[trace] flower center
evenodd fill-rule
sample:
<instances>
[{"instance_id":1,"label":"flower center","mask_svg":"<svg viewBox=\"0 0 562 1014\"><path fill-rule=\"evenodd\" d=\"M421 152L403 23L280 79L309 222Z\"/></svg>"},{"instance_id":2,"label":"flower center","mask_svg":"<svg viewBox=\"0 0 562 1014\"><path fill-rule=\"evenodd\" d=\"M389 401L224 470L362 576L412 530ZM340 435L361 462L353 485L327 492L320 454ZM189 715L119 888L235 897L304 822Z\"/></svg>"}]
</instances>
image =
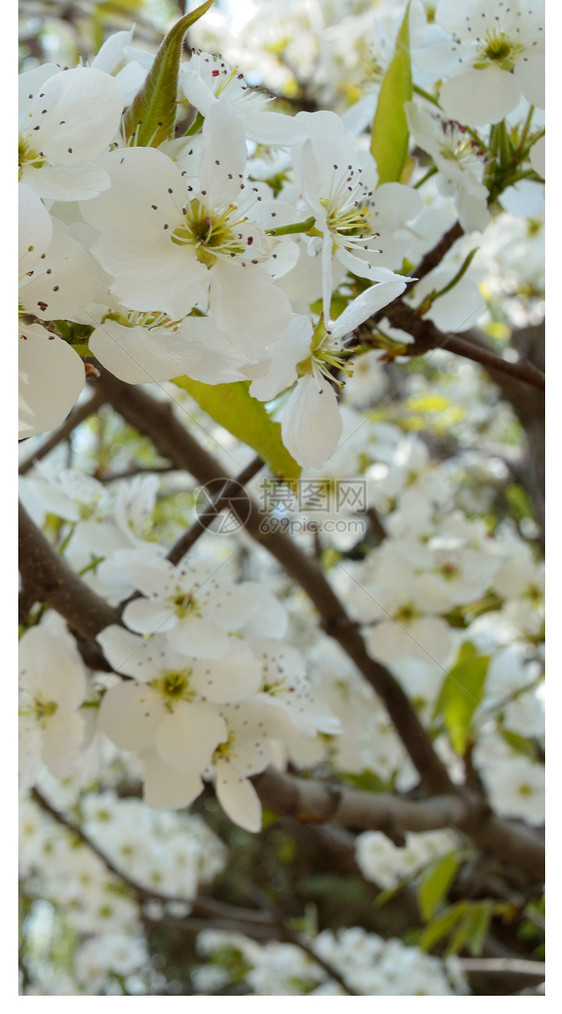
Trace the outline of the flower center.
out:
<instances>
[{"instance_id":1,"label":"flower center","mask_svg":"<svg viewBox=\"0 0 562 1014\"><path fill-rule=\"evenodd\" d=\"M194 615L200 618L202 617L202 613L200 605L194 597L194 591L186 592L182 589L177 589L175 595L170 596L167 600L167 604L172 608L179 619L183 619L189 615Z\"/></svg>"},{"instance_id":2,"label":"flower center","mask_svg":"<svg viewBox=\"0 0 562 1014\"><path fill-rule=\"evenodd\" d=\"M199 199L195 198L184 208L184 223L174 229L171 237L173 242L179 245L189 244L194 246L197 259L209 268L213 266L219 257L225 258L238 256L246 252L242 233L236 231L245 219L235 221L233 215L237 210L234 205L230 205L220 213L211 213Z\"/></svg>"},{"instance_id":3,"label":"flower center","mask_svg":"<svg viewBox=\"0 0 562 1014\"><path fill-rule=\"evenodd\" d=\"M164 673L164 675L150 682L150 686L158 693L162 696L165 706L169 711L173 711L175 703L179 701L192 701L195 696L195 691L191 688L190 683L191 669L185 669L183 670L170 670Z\"/></svg>"},{"instance_id":4,"label":"flower center","mask_svg":"<svg viewBox=\"0 0 562 1014\"><path fill-rule=\"evenodd\" d=\"M45 163L45 157L39 152L33 148L29 140L21 135L19 135L18 144L18 179L21 180L24 166L29 166L33 168L41 168Z\"/></svg>"},{"instance_id":5,"label":"flower center","mask_svg":"<svg viewBox=\"0 0 562 1014\"><path fill-rule=\"evenodd\" d=\"M483 69L490 64L495 64L505 71L513 71L517 59L524 51L525 47L516 42L512 42L503 32L488 29L478 59L473 66L477 69Z\"/></svg>"}]
</instances>

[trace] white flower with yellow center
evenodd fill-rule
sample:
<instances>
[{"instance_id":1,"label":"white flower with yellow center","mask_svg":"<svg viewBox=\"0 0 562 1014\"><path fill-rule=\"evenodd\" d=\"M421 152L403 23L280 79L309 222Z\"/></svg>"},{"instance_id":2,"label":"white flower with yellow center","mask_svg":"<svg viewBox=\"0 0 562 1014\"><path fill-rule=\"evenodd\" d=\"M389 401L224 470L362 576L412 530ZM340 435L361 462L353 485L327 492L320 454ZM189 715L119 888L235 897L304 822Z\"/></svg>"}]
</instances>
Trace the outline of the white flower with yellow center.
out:
<instances>
[{"instance_id":1,"label":"white flower with yellow center","mask_svg":"<svg viewBox=\"0 0 562 1014\"><path fill-rule=\"evenodd\" d=\"M142 634L167 632L169 644L176 650L198 658L217 659L233 652L232 632L240 630L259 609L261 596L261 587L252 582L236 585L225 580L218 580L215 574L216 568L199 563L195 566L187 563L180 563L177 567L165 560L143 558L142 554L133 553L123 566L128 577L136 588L146 597L133 599L125 608L122 618L129 628Z\"/></svg>"},{"instance_id":2,"label":"white flower with yellow center","mask_svg":"<svg viewBox=\"0 0 562 1014\"><path fill-rule=\"evenodd\" d=\"M350 271L373 282L389 282L397 278L388 265L396 263L397 253L391 235L398 227L421 210L421 201L418 194L410 188L392 184L389 196L393 210L380 216L378 204L386 205L387 201L375 195L376 181L375 163L371 155L358 149L356 139L335 113L322 111L314 113L300 113L294 118L310 131L310 137L301 145L295 146L293 158L296 175L302 190L302 199L315 218L314 230L318 240L311 240L311 246L320 243L322 262L323 315L328 319L332 292L332 263L335 257ZM397 262L400 266L404 257L402 244Z\"/></svg>"},{"instance_id":3,"label":"white flower with yellow center","mask_svg":"<svg viewBox=\"0 0 562 1014\"><path fill-rule=\"evenodd\" d=\"M308 317L294 314L290 325L282 339L273 349L272 364L268 372L252 382L250 393L259 400L268 401L297 381L284 407L282 421L282 440L297 462L305 468L320 468L336 449L342 430L342 422L334 384L342 388L343 382L333 376L339 372L350 374L352 365L344 348L344 339L370 316L401 294L406 285L406 280L394 275L391 280L371 286L350 303L336 321L325 326L322 318L315 328Z\"/></svg>"},{"instance_id":4,"label":"white flower with yellow center","mask_svg":"<svg viewBox=\"0 0 562 1014\"><path fill-rule=\"evenodd\" d=\"M416 59L421 69L433 69L438 61L444 82L440 92L440 103L447 115L464 124L475 125L499 122L519 104L522 95L533 105L544 108L545 41L543 0L528 5L519 0L471 0L460 4L454 0L440 0L435 11L435 20L453 39L417 53Z\"/></svg>"},{"instance_id":5,"label":"white flower with yellow center","mask_svg":"<svg viewBox=\"0 0 562 1014\"><path fill-rule=\"evenodd\" d=\"M146 312L163 312L176 322L194 309L209 310L217 328L229 334L231 345L243 352L261 350L280 336L289 322L290 306L286 296L275 284L266 268L276 242L265 234L269 222L261 222L261 188L252 186L244 175L247 155L244 135L238 123L230 117L228 103L217 100L204 123L201 144L193 143L196 175L178 165L162 151L147 147L119 149L99 160L111 178L111 188L92 201L81 203L82 216L101 233L91 251L114 280L110 290L128 309Z\"/></svg>"},{"instance_id":6,"label":"white flower with yellow center","mask_svg":"<svg viewBox=\"0 0 562 1014\"><path fill-rule=\"evenodd\" d=\"M98 640L107 659L117 672L132 678L110 688L104 695L100 709L99 720L101 728L118 747L125 750L145 751L154 748L164 763L182 772L198 774L209 765L213 752L219 744L227 739L226 725L218 710L218 705L243 699L253 694L259 685L260 667L248 648L242 643L233 645L227 658L212 661L189 658L174 651L163 634L145 639L116 626L107 628L98 635Z\"/></svg>"},{"instance_id":7,"label":"white flower with yellow center","mask_svg":"<svg viewBox=\"0 0 562 1014\"><path fill-rule=\"evenodd\" d=\"M19 747L20 751L20 779L22 787L29 787L34 784L43 763L57 777L65 777L77 757L84 734L84 722L78 711L86 693L86 676L81 660L63 636L51 634L41 627L33 627L23 635L19 647L20 679L20 701L19 705L20 725Z\"/></svg>"},{"instance_id":8,"label":"white flower with yellow center","mask_svg":"<svg viewBox=\"0 0 562 1014\"><path fill-rule=\"evenodd\" d=\"M97 156L108 149L117 134L124 101L122 92L117 82L112 76L97 69L81 67L62 71L55 64L46 64L19 76L19 139L18 154L19 178L44 198L61 201L85 200L94 197L110 185L106 171L94 162Z\"/></svg>"}]
</instances>

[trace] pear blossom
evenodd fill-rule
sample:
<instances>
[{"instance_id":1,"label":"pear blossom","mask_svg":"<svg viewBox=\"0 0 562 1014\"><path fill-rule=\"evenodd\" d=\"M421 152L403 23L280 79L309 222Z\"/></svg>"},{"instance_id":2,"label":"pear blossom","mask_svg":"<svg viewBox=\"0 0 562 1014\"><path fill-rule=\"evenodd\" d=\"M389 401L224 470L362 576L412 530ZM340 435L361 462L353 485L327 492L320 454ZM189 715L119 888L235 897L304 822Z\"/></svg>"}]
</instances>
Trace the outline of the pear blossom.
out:
<instances>
[{"instance_id":1,"label":"pear blossom","mask_svg":"<svg viewBox=\"0 0 562 1014\"><path fill-rule=\"evenodd\" d=\"M84 668L77 652L66 637L48 632L41 627L33 627L22 636L19 647L20 677L20 775L22 787L33 786L43 763L53 774L64 778L77 757L84 734L83 720L78 712L86 694L86 677Z\"/></svg>"},{"instance_id":2,"label":"pear blossom","mask_svg":"<svg viewBox=\"0 0 562 1014\"><path fill-rule=\"evenodd\" d=\"M447 121L437 113L428 112L411 102L404 105L409 128L418 146L430 154L438 171L437 183L442 194L455 198L459 214L459 221L465 232L483 231L491 218L487 208L488 191L482 180L486 162L479 146L468 132L452 121Z\"/></svg>"},{"instance_id":3,"label":"pear blossom","mask_svg":"<svg viewBox=\"0 0 562 1014\"><path fill-rule=\"evenodd\" d=\"M509 4L503 0L469 0L461 5L452 0L440 0L435 11L435 20L452 38L416 52L416 62L423 70L438 62L444 79L440 93L440 102L447 115L460 122L474 125L499 122L518 105L522 95L533 105L544 107L544 1L540 0L530 5L518 0L510 0Z\"/></svg>"},{"instance_id":4,"label":"pear blossom","mask_svg":"<svg viewBox=\"0 0 562 1014\"><path fill-rule=\"evenodd\" d=\"M62 71L55 65L46 65L20 75L19 83L20 103L19 134L19 178L43 198L61 201L85 200L93 197L110 186L107 172L95 162L96 156L107 150L117 134L124 101L120 87L113 77L98 69L82 67Z\"/></svg>"},{"instance_id":5,"label":"pear blossom","mask_svg":"<svg viewBox=\"0 0 562 1014\"><path fill-rule=\"evenodd\" d=\"M124 623L137 633L167 632L169 643L178 651L201 658L219 658L232 649L232 640L229 633L240 629L259 608L260 598L260 586L250 582L238 586L230 582L220 580L214 575L217 569L211 565L180 563L177 567L167 561L131 554L123 567L137 588L147 597L130 601L123 612Z\"/></svg>"},{"instance_id":6,"label":"pear blossom","mask_svg":"<svg viewBox=\"0 0 562 1014\"><path fill-rule=\"evenodd\" d=\"M213 765L217 797L224 811L235 823L251 832L258 832L261 828L261 803L249 777L264 770L271 761L271 748L265 724L258 708L254 707L252 701L236 704L231 704L220 709L227 726L227 737L213 752Z\"/></svg>"},{"instance_id":7,"label":"pear blossom","mask_svg":"<svg viewBox=\"0 0 562 1014\"><path fill-rule=\"evenodd\" d=\"M308 135L307 130L298 123L297 119L280 113L266 110L273 97L248 86L238 67L232 67L219 56L204 52L194 52L188 61L180 65L179 84L189 102L206 118L209 114L211 107L220 99L227 101L230 109L230 116L240 121L247 137L263 145L290 145L304 140Z\"/></svg>"},{"instance_id":8,"label":"pear blossom","mask_svg":"<svg viewBox=\"0 0 562 1014\"><path fill-rule=\"evenodd\" d=\"M147 640L115 626L107 628L98 635L99 642L108 659L117 671L132 677L107 690L101 703L99 720L102 730L122 749L143 751L155 746L162 761L181 771L196 775L209 763L214 749L226 737L226 726L216 707L208 701L236 699L241 683L244 694L247 687L251 693L260 674L256 665L254 674L244 658L237 679L233 663L234 686L231 690L226 681L213 676L214 670L205 662L180 656L167 643L163 634Z\"/></svg>"},{"instance_id":9,"label":"pear blossom","mask_svg":"<svg viewBox=\"0 0 562 1014\"><path fill-rule=\"evenodd\" d=\"M348 373L350 369L349 360L344 355L344 339L369 316L401 294L407 281L395 276L390 280L384 281L365 290L351 302L336 320L325 325L321 319L314 329L311 320L301 315L294 315L284 338L273 350L271 367L266 374L251 383L250 393L261 400L269 400L296 380L283 411L282 424L282 437L285 445L297 462L305 468L320 468L336 449L342 430L342 423L331 371L335 368Z\"/></svg>"},{"instance_id":10,"label":"pear blossom","mask_svg":"<svg viewBox=\"0 0 562 1014\"><path fill-rule=\"evenodd\" d=\"M358 151L355 137L345 129L340 118L332 112L300 113L294 118L309 129L310 137L302 144L295 147L293 157L295 171L302 190L303 200L315 216L314 230L321 238L323 293L323 310L326 321L330 315L332 259L336 256L348 270L373 282L390 282L397 277L387 265L396 258L395 249L385 252L378 225L378 192L375 198L376 175L375 164L371 154ZM389 185L388 204L392 209L387 230L390 234L401 224L421 211L421 200L415 191L399 185Z\"/></svg>"},{"instance_id":11,"label":"pear blossom","mask_svg":"<svg viewBox=\"0 0 562 1014\"><path fill-rule=\"evenodd\" d=\"M270 277L265 266L276 245L254 218L260 215L260 189L245 182L246 148L243 132L229 114L228 103L221 99L213 105L204 123L201 145L193 143L197 183L186 182L178 166L163 151L142 147L119 149L100 159L110 175L111 187L106 193L81 205L82 216L102 234L92 247L92 253L114 280L110 291L131 310L166 313L172 320L180 320L194 308L209 309L217 328L230 334L234 347L256 354L281 335L289 320L289 302Z\"/></svg>"}]
</instances>

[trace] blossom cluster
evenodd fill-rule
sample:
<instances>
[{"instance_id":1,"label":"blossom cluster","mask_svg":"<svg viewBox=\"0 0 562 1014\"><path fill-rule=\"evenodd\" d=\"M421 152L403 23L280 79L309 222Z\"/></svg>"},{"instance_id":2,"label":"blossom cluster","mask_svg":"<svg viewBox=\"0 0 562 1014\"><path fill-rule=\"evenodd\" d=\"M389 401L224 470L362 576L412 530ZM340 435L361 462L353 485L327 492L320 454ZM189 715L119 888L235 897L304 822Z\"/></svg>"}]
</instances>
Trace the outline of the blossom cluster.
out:
<instances>
[{"instance_id":1,"label":"blossom cluster","mask_svg":"<svg viewBox=\"0 0 562 1014\"><path fill-rule=\"evenodd\" d=\"M486 166L493 152L495 125L524 101L541 106L540 86L544 52L540 11L529 15L519 2L490 14L474 1L459 21L454 6L442 0L430 25L419 2L411 12L413 67L425 79L439 55L440 101L416 98L404 106L413 142L433 162L432 172L410 171L409 185L384 178L363 133L368 121L323 110L290 114L270 110L268 94L249 87L238 67L209 52L197 52L179 66L171 104L180 111L172 133L145 114L132 126L139 99L151 90L155 59L132 45L132 31L116 33L89 64L63 70L51 63L25 72L20 76L20 272L21 436L52 428L65 417L82 390L85 374L79 355L93 355L102 366L129 383L160 382L182 376L210 385L247 381L252 397L271 404L282 395L282 440L299 465L319 468L334 450L343 431L337 393L351 369L350 335L405 291L412 267L432 245L441 195L451 200L465 233L484 232L490 220ZM482 302L473 296L463 308L455 286L452 310L456 331L472 324ZM429 317L437 290L447 289L452 277L434 274L416 290L416 299L429 297ZM437 196L430 201L431 235L422 182L436 172ZM473 127L492 128L479 139ZM435 312L445 311L444 292ZM470 84L470 102L460 100Z\"/></svg>"},{"instance_id":2,"label":"blossom cluster","mask_svg":"<svg viewBox=\"0 0 562 1014\"><path fill-rule=\"evenodd\" d=\"M174 63L183 39L172 25L157 55L140 48L133 29L114 33L91 60L26 67L20 78L20 372L21 502L44 552L98 605L85 619L37 573L22 570L19 718L25 993L128 995L180 991L211 995L458 995L469 991L457 961L426 954L422 934L382 940L378 921L329 911L331 847L367 895L414 893L429 929L460 914L445 949L477 954L496 914L508 916L504 937L531 934L539 877L502 880L503 858L463 912L452 903L481 868L471 835L450 826L422 833L311 827L308 813L297 815L295 835L260 802L270 781L326 780L345 801L348 788L431 807L432 797L405 729L418 722L419 737L461 799L476 798L537 844L544 824L544 598L536 339L543 315L544 135L543 125L544 5L507 2L291 0L260 4L235 41L213 9L189 24L190 52ZM240 479L254 506L232 528L200 524L205 479L219 469ZM168 932L187 941L185 969L161 971L159 947ZM199 933L200 907L242 930ZM482 342L497 369L483 370L461 352ZM68 962L53 959L47 943L61 936ZM45 442L41 434L60 425L76 404L85 408ZM242 482L255 451L268 467ZM429 330L443 346L418 356ZM455 357L446 344L458 332L468 332ZM128 393L149 409L129 415Z\"/></svg>"},{"instance_id":3,"label":"blossom cluster","mask_svg":"<svg viewBox=\"0 0 562 1014\"><path fill-rule=\"evenodd\" d=\"M80 756L93 753L101 734L121 750L134 752L141 764L145 801L150 807L187 807L203 790L203 779L214 781L222 807L235 822L253 832L261 828L261 804L249 779L278 758L281 743L303 736L339 733L339 721L310 694L304 658L287 643L288 613L276 598L261 582L227 579L227 560L197 559L173 564L165 558L162 546L134 536L130 518L140 527L153 511L156 491L153 477L132 481L128 497L124 490L116 505L99 482L66 470L50 480L44 468L42 477L28 479L28 497L43 491L45 505L72 524L67 537L68 560L96 559L96 568L89 580L110 599L127 600L120 625L110 625L97 636L98 643L113 673L87 672L73 639L55 613L23 634L20 645L20 774L22 787L34 785L43 765L60 778L69 774Z\"/></svg>"},{"instance_id":4,"label":"blossom cluster","mask_svg":"<svg viewBox=\"0 0 562 1014\"><path fill-rule=\"evenodd\" d=\"M362 995L464 995L467 987L455 958L445 962L424 953L416 947L407 947L397 939L385 940L356 927L334 933L326 929L309 942L310 952L305 954L297 945L274 942L262 945L241 935L209 931L199 934L199 951L208 960L198 968L195 975L200 993L213 993L230 982L229 968L235 972L241 971L249 994L266 995L342 996L346 993L341 984L331 979L325 968L315 963L314 954L330 964L343 979L346 984Z\"/></svg>"}]
</instances>

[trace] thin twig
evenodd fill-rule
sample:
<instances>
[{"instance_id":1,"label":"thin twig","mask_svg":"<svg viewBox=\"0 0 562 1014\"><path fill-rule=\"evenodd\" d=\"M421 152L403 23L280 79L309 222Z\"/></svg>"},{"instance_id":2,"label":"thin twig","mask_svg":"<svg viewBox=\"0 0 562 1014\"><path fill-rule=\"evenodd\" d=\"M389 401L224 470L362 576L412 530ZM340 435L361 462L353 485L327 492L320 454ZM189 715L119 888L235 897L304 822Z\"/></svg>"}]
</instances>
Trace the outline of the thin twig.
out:
<instances>
[{"instance_id":1,"label":"thin twig","mask_svg":"<svg viewBox=\"0 0 562 1014\"><path fill-rule=\"evenodd\" d=\"M36 462L48 455L58 444L68 439L74 429L100 408L106 399L101 391L96 391L93 395L85 404L74 409L68 417L54 433L26 460L19 466L19 475L24 475L33 468Z\"/></svg>"},{"instance_id":2,"label":"thin twig","mask_svg":"<svg viewBox=\"0 0 562 1014\"><path fill-rule=\"evenodd\" d=\"M228 509L239 515L234 509L231 502L233 497L239 497L241 489L265 466L262 458L256 455L234 479L225 479L225 485L219 494L197 518L190 528L178 539L167 555L167 559L176 565L186 554L210 526L223 509ZM241 519L242 523L246 519Z\"/></svg>"}]
</instances>

